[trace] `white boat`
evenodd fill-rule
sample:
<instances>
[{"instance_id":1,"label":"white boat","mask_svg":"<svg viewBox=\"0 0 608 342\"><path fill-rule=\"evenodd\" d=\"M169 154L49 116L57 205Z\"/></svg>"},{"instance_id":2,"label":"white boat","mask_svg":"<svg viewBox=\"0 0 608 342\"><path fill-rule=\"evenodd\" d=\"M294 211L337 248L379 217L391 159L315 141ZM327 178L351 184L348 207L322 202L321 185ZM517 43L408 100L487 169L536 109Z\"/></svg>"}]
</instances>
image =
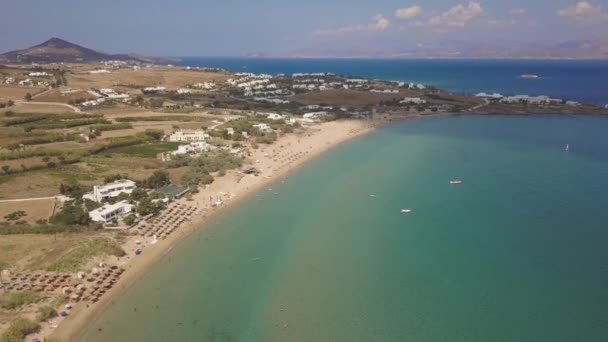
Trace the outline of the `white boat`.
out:
<instances>
[{"instance_id":1,"label":"white boat","mask_svg":"<svg viewBox=\"0 0 608 342\"><path fill-rule=\"evenodd\" d=\"M401 209L401 213L410 213L413 211L410 209Z\"/></svg>"},{"instance_id":2,"label":"white boat","mask_svg":"<svg viewBox=\"0 0 608 342\"><path fill-rule=\"evenodd\" d=\"M458 185L462 184L462 181L460 180L452 180L451 179L450 184L454 185Z\"/></svg>"},{"instance_id":3,"label":"white boat","mask_svg":"<svg viewBox=\"0 0 608 342\"><path fill-rule=\"evenodd\" d=\"M565 151L569 151L569 144L567 144L565 148Z\"/></svg>"}]
</instances>

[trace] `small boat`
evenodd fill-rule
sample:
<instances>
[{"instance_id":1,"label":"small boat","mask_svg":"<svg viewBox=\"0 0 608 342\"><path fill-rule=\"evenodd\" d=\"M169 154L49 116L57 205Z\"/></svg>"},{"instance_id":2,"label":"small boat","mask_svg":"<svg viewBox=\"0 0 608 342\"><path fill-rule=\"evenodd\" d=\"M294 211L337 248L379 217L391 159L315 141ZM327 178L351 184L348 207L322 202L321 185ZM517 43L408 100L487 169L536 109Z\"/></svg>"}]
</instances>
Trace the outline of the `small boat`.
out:
<instances>
[{"instance_id":1,"label":"small boat","mask_svg":"<svg viewBox=\"0 0 608 342\"><path fill-rule=\"evenodd\" d=\"M569 144L567 144L565 148L565 151L569 151Z\"/></svg>"},{"instance_id":2,"label":"small boat","mask_svg":"<svg viewBox=\"0 0 608 342\"><path fill-rule=\"evenodd\" d=\"M458 185L462 184L462 181L460 180L452 180L451 179L450 184L454 185Z\"/></svg>"},{"instance_id":3,"label":"small boat","mask_svg":"<svg viewBox=\"0 0 608 342\"><path fill-rule=\"evenodd\" d=\"M372 194L368 195L373 198L377 198L377 195Z\"/></svg>"},{"instance_id":4,"label":"small boat","mask_svg":"<svg viewBox=\"0 0 608 342\"><path fill-rule=\"evenodd\" d=\"M519 76L521 77L519 78L528 79L535 79L539 78L539 76L534 74L524 74Z\"/></svg>"},{"instance_id":5,"label":"small boat","mask_svg":"<svg viewBox=\"0 0 608 342\"><path fill-rule=\"evenodd\" d=\"M410 213L413 211L410 209L401 209L401 213Z\"/></svg>"}]
</instances>

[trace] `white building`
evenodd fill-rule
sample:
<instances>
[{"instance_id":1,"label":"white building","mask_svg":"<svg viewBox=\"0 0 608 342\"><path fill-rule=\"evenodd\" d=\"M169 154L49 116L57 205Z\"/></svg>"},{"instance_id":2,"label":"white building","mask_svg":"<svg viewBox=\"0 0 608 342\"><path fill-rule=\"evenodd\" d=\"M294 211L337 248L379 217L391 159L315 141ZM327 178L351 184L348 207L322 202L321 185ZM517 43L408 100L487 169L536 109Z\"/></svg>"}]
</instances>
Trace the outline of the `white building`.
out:
<instances>
[{"instance_id":1,"label":"white building","mask_svg":"<svg viewBox=\"0 0 608 342\"><path fill-rule=\"evenodd\" d=\"M253 127L257 128L259 131L265 133L271 131L271 129L269 125L265 123L261 123L253 125Z\"/></svg>"},{"instance_id":2,"label":"white building","mask_svg":"<svg viewBox=\"0 0 608 342\"><path fill-rule=\"evenodd\" d=\"M129 213L133 212L135 207L134 205L130 204L126 201L122 201L114 204L108 204L89 212L89 216L94 222L107 223L120 218Z\"/></svg>"},{"instance_id":3,"label":"white building","mask_svg":"<svg viewBox=\"0 0 608 342\"><path fill-rule=\"evenodd\" d=\"M104 88L99 90L99 92L104 96L111 99L127 99L131 97L127 94L125 94L117 93L114 89L108 88Z\"/></svg>"},{"instance_id":4,"label":"white building","mask_svg":"<svg viewBox=\"0 0 608 342\"><path fill-rule=\"evenodd\" d=\"M12 77L6 77L5 80L5 84L11 84L15 83L15 79Z\"/></svg>"},{"instance_id":5,"label":"white building","mask_svg":"<svg viewBox=\"0 0 608 342\"><path fill-rule=\"evenodd\" d=\"M229 127L227 128L226 129L226 133L231 136L234 135L234 128Z\"/></svg>"},{"instance_id":6,"label":"white building","mask_svg":"<svg viewBox=\"0 0 608 342\"><path fill-rule=\"evenodd\" d=\"M89 74L99 74L110 73L110 71L106 69L97 69L99 70L95 70L89 71Z\"/></svg>"},{"instance_id":7,"label":"white building","mask_svg":"<svg viewBox=\"0 0 608 342\"><path fill-rule=\"evenodd\" d=\"M123 179L110 183L98 186L94 186L93 192L85 194L83 198L98 202L101 202L109 198L113 198L119 196L120 193L125 193L130 194L136 187L135 182L127 179Z\"/></svg>"},{"instance_id":8,"label":"white building","mask_svg":"<svg viewBox=\"0 0 608 342\"><path fill-rule=\"evenodd\" d=\"M307 113L303 115L303 118L308 119L313 119L318 118L325 117L329 115L327 112L323 111L318 111L320 112L313 112Z\"/></svg>"},{"instance_id":9,"label":"white building","mask_svg":"<svg viewBox=\"0 0 608 342\"><path fill-rule=\"evenodd\" d=\"M205 89L207 90L212 89L216 87L216 85L215 83L207 82L204 82L200 83L196 83L191 85L192 88L201 89Z\"/></svg>"},{"instance_id":10,"label":"white building","mask_svg":"<svg viewBox=\"0 0 608 342\"><path fill-rule=\"evenodd\" d=\"M203 141L199 141L201 142L192 142L188 145L180 145L176 151L171 152L171 154L176 155L191 154L195 154L203 152L211 151L211 150L215 149L215 146Z\"/></svg>"},{"instance_id":11,"label":"white building","mask_svg":"<svg viewBox=\"0 0 608 342\"><path fill-rule=\"evenodd\" d=\"M400 101L400 104L414 104L412 105L426 104L427 102L427 101L418 97L405 97L404 99Z\"/></svg>"},{"instance_id":12,"label":"white building","mask_svg":"<svg viewBox=\"0 0 608 342\"><path fill-rule=\"evenodd\" d=\"M500 99L504 97L504 96L498 93L494 93L490 94L488 93L482 92L475 95L477 97L489 98L494 99Z\"/></svg>"},{"instance_id":13,"label":"white building","mask_svg":"<svg viewBox=\"0 0 608 342\"><path fill-rule=\"evenodd\" d=\"M194 92L190 89L185 88L181 88L177 90L177 93L180 94L190 94Z\"/></svg>"},{"instance_id":14,"label":"white building","mask_svg":"<svg viewBox=\"0 0 608 342\"><path fill-rule=\"evenodd\" d=\"M28 79L23 80L19 81L18 85L21 86L32 86L33 84L32 80L28 78Z\"/></svg>"},{"instance_id":15,"label":"white building","mask_svg":"<svg viewBox=\"0 0 608 342\"><path fill-rule=\"evenodd\" d=\"M276 120L280 120L285 118L281 115L276 113L268 113L267 118L267 119Z\"/></svg>"},{"instance_id":16,"label":"white building","mask_svg":"<svg viewBox=\"0 0 608 342\"><path fill-rule=\"evenodd\" d=\"M146 87L142 89L143 92L154 93L162 92L166 90L166 88L162 86L158 86L156 87Z\"/></svg>"},{"instance_id":17,"label":"white building","mask_svg":"<svg viewBox=\"0 0 608 342\"><path fill-rule=\"evenodd\" d=\"M203 141L211 136L203 130L181 130L175 132L169 136L169 141L174 142L188 142Z\"/></svg>"},{"instance_id":18,"label":"white building","mask_svg":"<svg viewBox=\"0 0 608 342\"><path fill-rule=\"evenodd\" d=\"M32 72L27 76L34 77L48 77L51 75L46 72Z\"/></svg>"}]
</instances>

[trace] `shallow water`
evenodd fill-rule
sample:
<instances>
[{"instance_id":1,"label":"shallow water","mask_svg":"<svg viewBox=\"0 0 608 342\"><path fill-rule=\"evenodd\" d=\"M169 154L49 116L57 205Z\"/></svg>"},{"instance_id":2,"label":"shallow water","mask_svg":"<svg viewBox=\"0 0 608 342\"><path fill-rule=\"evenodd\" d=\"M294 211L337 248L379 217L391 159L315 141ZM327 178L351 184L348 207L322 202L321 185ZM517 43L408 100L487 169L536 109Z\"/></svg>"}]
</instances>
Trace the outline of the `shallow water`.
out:
<instances>
[{"instance_id":1,"label":"shallow water","mask_svg":"<svg viewBox=\"0 0 608 342\"><path fill-rule=\"evenodd\" d=\"M177 247L95 323L85 335L83 341L521 341L605 341L608 331L608 247L606 192L608 188L608 120L597 117L537 116L533 117L465 116L421 119L398 124L340 146L302 168L283 183L278 183L224 213ZM462 186L449 185L450 179L462 179ZM399 213L405 207L414 210L409 214ZM568 142L571 151L563 151Z\"/></svg>"}]
</instances>

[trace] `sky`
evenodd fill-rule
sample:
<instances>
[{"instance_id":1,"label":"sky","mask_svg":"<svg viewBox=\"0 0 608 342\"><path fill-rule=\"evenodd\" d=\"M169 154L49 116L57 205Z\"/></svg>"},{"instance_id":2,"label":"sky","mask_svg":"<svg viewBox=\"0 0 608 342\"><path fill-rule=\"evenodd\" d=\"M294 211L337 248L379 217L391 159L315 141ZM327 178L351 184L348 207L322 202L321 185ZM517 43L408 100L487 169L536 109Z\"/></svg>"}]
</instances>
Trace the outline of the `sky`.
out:
<instances>
[{"instance_id":1,"label":"sky","mask_svg":"<svg viewBox=\"0 0 608 342\"><path fill-rule=\"evenodd\" d=\"M402 49L437 45L451 42L516 44L559 43L574 40L608 41L608 0L470 0L309 0L301 1L279 0L170 0L52 0L2 0L3 17L0 21L0 52L29 47L53 37L57 37L106 52L119 53L133 52L157 56L241 56L261 53L278 55L301 50L328 51L398 51Z\"/></svg>"}]
</instances>

